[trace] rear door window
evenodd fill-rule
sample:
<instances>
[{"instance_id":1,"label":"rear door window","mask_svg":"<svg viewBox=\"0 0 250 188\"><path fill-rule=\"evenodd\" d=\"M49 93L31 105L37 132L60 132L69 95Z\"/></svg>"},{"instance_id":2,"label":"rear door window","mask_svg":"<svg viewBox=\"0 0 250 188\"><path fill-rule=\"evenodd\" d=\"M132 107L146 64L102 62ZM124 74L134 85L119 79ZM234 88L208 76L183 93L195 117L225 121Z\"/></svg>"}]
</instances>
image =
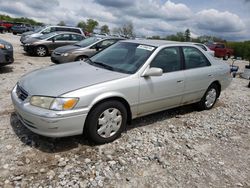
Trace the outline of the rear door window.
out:
<instances>
[{"instance_id":1,"label":"rear door window","mask_svg":"<svg viewBox=\"0 0 250 188\"><path fill-rule=\"evenodd\" d=\"M190 69L204 67L209 66L211 65L207 58L205 56L199 49L192 47L182 47L184 56L185 63L185 67L186 69Z\"/></svg>"},{"instance_id":2,"label":"rear door window","mask_svg":"<svg viewBox=\"0 0 250 188\"><path fill-rule=\"evenodd\" d=\"M71 40L71 38L70 34L60 34L54 37L55 42L56 41L66 41Z\"/></svg>"},{"instance_id":3,"label":"rear door window","mask_svg":"<svg viewBox=\"0 0 250 188\"><path fill-rule=\"evenodd\" d=\"M84 39L85 38L79 35L77 35L71 34L71 40L76 41L80 41Z\"/></svg>"}]
</instances>

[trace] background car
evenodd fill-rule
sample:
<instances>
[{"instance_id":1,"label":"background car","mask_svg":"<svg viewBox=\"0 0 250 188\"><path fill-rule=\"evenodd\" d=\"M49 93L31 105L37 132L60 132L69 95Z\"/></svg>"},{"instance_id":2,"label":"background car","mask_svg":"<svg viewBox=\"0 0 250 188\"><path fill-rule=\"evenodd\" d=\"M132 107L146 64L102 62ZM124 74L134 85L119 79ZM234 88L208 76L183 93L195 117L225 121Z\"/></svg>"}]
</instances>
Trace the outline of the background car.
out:
<instances>
[{"instance_id":1,"label":"background car","mask_svg":"<svg viewBox=\"0 0 250 188\"><path fill-rule=\"evenodd\" d=\"M7 30L6 27L2 26L0 26L0 33L4 33L8 31Z\"/></svg>"},{"instance_id":2,"label":"background car","mask_svg":"<svg viewBox=\"0 0 250 188\"><path fill-rule=\"evenodd\" d=\"M8 42L1 39L0 40L0 66L2 66L10 64L14 62L13 53L13 46Z\"/></svg>"},{"instance_id":3,"label":"background car","mask_svg":"<svg viewBox=\"0 0 250 188\"><path fill-rule=\"evenodd\" d=\"M36 37L40 37L40 36L54 32L71 32L80 34L85 36L85 35L81 28L76 27L60 26L47 26L45 27L41 27L37 29L34 31L27 32L23 33L20 39L21 43L22 43L29 38Z\"/></svg>"},{"instance_id":4,"label":"background car","mask_svg":"<svg viewBox=\"0 0 250 188\"><path fill-rule=\"evenodd\" d=\"M205 51L212 56L215 56L215 51L214 51L209 48L204 44L198 43L190 43L193 44L199 47Z\"/></svg>"},{"instance_id":5,"label":"background car","mask_svg":"<svg viewBox=\"0 0 250 188\"><path fill-rule=\"evenodd\" d=\"M25 51L30 54L34 54L38 56L45 56L49 54L55 49L61 46L72 44L73 44L84 39L85 38L83 35L75 33L69 32L55 32L51 33L34 38L29 38L23 42L24 44L24 51Z\"/></svg>"},{"instance_id":6,"label":"background car","mask_svg":"<svg viewBox=\"0 0 250 188\"><path fill-rule=\"evenodd\" d=\"M34 26L33 28L30 24L21 23L17 23L19 24L14 24L11 28L11 30L14 35L19 34L21 34L25 32L32 31L34 30Z\"/></svg>"},{"instance_id":7,"label":"background car","mask_svg":"<svg viewBox=\"0 0 250 188\"><path fill-rule=\"evenodd\" d=\"M49 67L34 71L22 77L12 91L12 101L19 118L25 126L35 133L50 137L59 137L75 135L85 133L92 140L97 143L102 143L111 142L119 136L131 119L168 109L187 104L196 103L199 108L205 110L211 109L214 105L222 90L226 88L231 82L230 67L226 63L222 63L218 61L199 48L194 45L182 43L153 40L125 40L120 41L106 49L101 51L83 63L79 62Z\"/></svg>"},{"instance_id":8,"label":"background car","mask_svg":"<svg viewBox=\"0 0 250 188\"><path fill-rule=\"evenodd\" d=\"M213 43L207 42L206 45L209 48L214 51L214 56L219 58L223 58L224 60L228 60L228 57L229 59L232 55L233 57L234 51L234 50L230 48L226 47L227 46L223 43Z\"/></svg>"},{"instance_id":9,"label":"background car","mask_svg":"<svg viewBox=\"0 0 250 188\"><path fill-rule=\"evenodd\" d=\"M120 40L124 40L124 38L118 37L111 37L104 36L100 37L90 37L72 45L71 45L60 47L54 50L51 56L51 61L58 64L63 63L77 61L86 59L91 57L98 52L106 48Z\"/></svg>"},{"instance_id":10,"label":"background car","mask_svg":"<svg viewBox=\"0 0 250 188\"><path fill-rule=\"evenodd\" d=\"M6 31L10 32L11 30L12 25L13 27L13 23L8 21L0 20L0 26L2 26L6 28Z\"/></svg>"}]
</instances>

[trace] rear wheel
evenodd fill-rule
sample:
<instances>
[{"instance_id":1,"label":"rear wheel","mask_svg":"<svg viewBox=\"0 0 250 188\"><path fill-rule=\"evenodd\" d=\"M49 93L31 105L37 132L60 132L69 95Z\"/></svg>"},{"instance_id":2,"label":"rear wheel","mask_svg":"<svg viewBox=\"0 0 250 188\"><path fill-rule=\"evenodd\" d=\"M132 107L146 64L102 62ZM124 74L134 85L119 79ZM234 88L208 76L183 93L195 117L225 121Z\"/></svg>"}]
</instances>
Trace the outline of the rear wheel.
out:
<instances>
[{"instance_id":1,"label":"rear wheel","mask_svg":"<svg viewBox=\"0 0 250 188\"><path fill-rule=\"evenodd\" d=\"M43 46L40 46L36 47L36 51L35 49L36 55L37 55L41 57L43 57L47 55L47 48Z\"/></svg>"},{"instance_id":2,"label":"rear wheel","mask_svg":"<svg viewBox=\"0 0 250 188\"><path fill-rule=\"evenodd\" d=\"M121 102L117 101L106 101L96 106L89 114L85 124L86 128L86 133L89 138L93 141L98 144L102 144L104 143L111 142L121 135L121 133L126 125L127 119L127 111L123 104Z\"/></svg>"},{"instance_id":3,"label":"rear wheel","mask_svg":"<svg viewBox=\"0 0 250 188\"><path fill-rule=\"evenodd\" d=\"M216 102L217 99L219 95L219 90L217 85L215 84L211 84L213 85L210 85L200 102L198 104L198 108L201 110L208 110L212 108Z\"/></svg>"}]
</instances>

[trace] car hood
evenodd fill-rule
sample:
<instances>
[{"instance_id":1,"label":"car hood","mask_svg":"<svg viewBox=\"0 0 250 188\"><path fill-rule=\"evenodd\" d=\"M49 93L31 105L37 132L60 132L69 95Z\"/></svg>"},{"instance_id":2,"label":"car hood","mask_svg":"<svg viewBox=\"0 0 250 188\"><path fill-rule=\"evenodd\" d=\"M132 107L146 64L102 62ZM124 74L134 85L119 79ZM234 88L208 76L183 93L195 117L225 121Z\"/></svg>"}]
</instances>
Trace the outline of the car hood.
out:
<instances>
[{"instance_id":1,"label":"car hood","mask_svg":"<svg viewBox=\"0 0 250 188\"><path fill-rule=\"evenodd\" d=\"M25 32L21 35L24 36L30 35L35 33L32 31L28 31L30 32Z\"/></svg>"},{"instance_id":2,"label":"car hood","mask_svg":"<svg viewBox=\"0 0 250 188\"><path fill-rule=\"evenodd\" d=\"M25 44L29 44L39 41L39 39L32 37L30 38L28 38L22 42Z\"/></svg>"},{"instance_id":3,"label":"car hood","mask_svg":"<svg viewBox=\"0 0 250 188\"><path fill-rule=\"evenodd\" d=\"M68 46L64 46L57 48L56 48L55 52L60 53L64 53L74 51L81 48L81 47L73 45L66 45Z\"/></svg>"},{"instance_id":4,"label":"car hood","mask_svg":"<svg viewBox=\"0 0 250 188\"><path fill-rule=\"evenodd\" d=\"M121 73L108 70L94 66L88 64L84 62L76 62L68 64L56 65L34 71L26 75L21 78L18 84L27 92L31 95L54 96L54 97L82 88L112 80L123 78L128 76L128 74Z\"/></svg>"}]
</instances>

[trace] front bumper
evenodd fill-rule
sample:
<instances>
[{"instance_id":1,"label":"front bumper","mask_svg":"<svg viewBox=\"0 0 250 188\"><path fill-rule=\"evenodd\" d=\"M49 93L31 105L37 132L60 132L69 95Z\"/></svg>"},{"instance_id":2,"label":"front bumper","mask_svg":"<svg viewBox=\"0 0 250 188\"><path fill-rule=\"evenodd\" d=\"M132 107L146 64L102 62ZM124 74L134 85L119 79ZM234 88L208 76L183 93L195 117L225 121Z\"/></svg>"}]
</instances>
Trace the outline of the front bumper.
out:
<instances>
[{"instance_id":1,"label":"front bumper","mask_svg":"<svg viewBox=\"0 0 250 188\"><path fill-rule=\"evenodd\" d=\"M0 66L2 66L10 64L14 62L13 54L13 50L1 50L0 53Z\"/></svg>"},{"instance_id":2,"label":"front bumper","mask_svg":"<svg viewBox=\"0 0 250 188\"><path fill-rule=\"evenodd\" d=\"M12 91L11 95L12 101L18 117L21 122L29 129L33 132L37 133L37 134L49 137L61 137L77 135L82 134L85 121L88 113L88 109L81 109L65 111L56 111L44 109L33 106L29 104L29 97L23 101L19 99L16 93L16 86Z\"/></svg>"},{"instance_id":3,"label":"front bumper","mask_svg":"<svg viewBox=\"0 0 250 188\"><path fill-rule=\"evenodd\" d=\"M76 54L69 54L68 56L64 56L58 55L53 52L51 55L51 61L54 63L58 64L62 63L66 63L75 61L75 60L77 56Z\"/></svg>"},{"instance_id":4,"label":"front bumper","mask_svg":"<svg viewBox=\"0 0 250 188\"><path fill-rule=\"evenodd\" d=\"M31 45L28 46L24 45L23 46L23 50L28 53L33 54L34 52L35 46Z\"/></svg>"}]
</instances>

